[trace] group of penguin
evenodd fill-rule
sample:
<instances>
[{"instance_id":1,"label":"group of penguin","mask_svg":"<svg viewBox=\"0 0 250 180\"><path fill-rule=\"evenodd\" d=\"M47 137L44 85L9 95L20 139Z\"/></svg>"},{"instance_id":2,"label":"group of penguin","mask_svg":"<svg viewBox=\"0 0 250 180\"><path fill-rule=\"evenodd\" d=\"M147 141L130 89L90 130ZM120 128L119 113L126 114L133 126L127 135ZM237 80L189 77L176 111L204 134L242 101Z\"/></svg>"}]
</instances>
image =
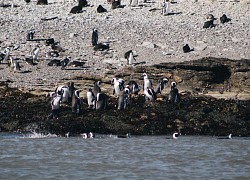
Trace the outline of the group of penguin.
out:
<instances>
[{"instance_id":1,"label":"group of penguin","mask_svg":"<svg viewBox=\"0 0 250 180\"><path fill-rule=\"evenodd\" d=\"M146 102L154 102L157 98L157 94L161 94L163 90L166 86L169 81L169 78L160 78L156 87L156 88L153 87L152 82L148 77L147 73L143 73L142 78L143 76L143 85L141 89L141 87L136 81L132 80L125 84L124 79L120 78L116 78L116 77L111 80L111 84L113 85L113 91L112 95L117 98L117 109L122 110L126 109L131 104L131 100L132 96L138 96L142 88L144 94ZM52 98L51 103L52 110L49 116L49 119L56 117L58 117L60 110L61 103L67 103L67 104L71 103L72 111L73 113L80 114L81 112L81 105L82 103L79 94L81 92L74 87L74 82L70 82L66 85L58 86L55 91L51 95ZM86 94L88 107L90 109L96 110L98 111L107 109L108 101L109 96L103 92L102 93L101 87L102 81L97 81L93 83L93 87L89 88ZM170 85L171 87L170 92L167 99L166 98L166 103L170 103L174 105L180 102L180 97L176 82L172 81Z\"/></svg>"},{"instance_id":2,"label":"group of penguin","mask_svg":"<svg viewBox=\"0 0 250 180\"><path fill-rule=\"evenodd\" d=\"M208 20L204 23L203 28L210 28L215 27L214 20L216 20L216 18L211 14L207 14L206 19ZM223 24L227 22L229 22L232 20L225 15L227 14L223 14L220 18L220 22Z\"/></svg>"},{"instance_id":3,"label":"group of penguin","mask_svg":"<svg viewBox=\"0 0 250 180\"><path fill-rule=\"evenodd\" d=\"M58 86L54 92L50 94L51 98L52 98L51 103L51 108L52 108L51 112L48 117L48 119L57 118L58 118L60 111L60 107L62 103L69 104L71 103L72 113L80 114L81 112L81 106L80 91L74 87L74 82L68 82L67 85L64 85Z\"/></svg>"}]
</instances>

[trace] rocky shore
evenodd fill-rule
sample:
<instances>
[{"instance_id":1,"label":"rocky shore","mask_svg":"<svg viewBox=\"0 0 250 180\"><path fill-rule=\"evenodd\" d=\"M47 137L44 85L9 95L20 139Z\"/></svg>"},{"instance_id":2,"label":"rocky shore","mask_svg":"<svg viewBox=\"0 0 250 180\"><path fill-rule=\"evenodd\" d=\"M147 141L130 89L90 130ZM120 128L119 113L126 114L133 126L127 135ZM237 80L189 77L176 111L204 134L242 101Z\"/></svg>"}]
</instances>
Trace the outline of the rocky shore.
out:
<instances>
[{"instance_id":1,"label":"rocky shore","mask_svg":"<svg viewBox=\"0 0 250 180\"><path fill-rule=\"evenodd\" d=\"M79 14L69 14L70 9L77 4L73 1L49 1L49 5L39 6L33 1L27 5L24 1L13 0L15 6L0 7L0 45L1 51L7 47L11 47L10 55L19 61L21 66L20 72L14 72L5 64L0 64L0 125L1 131L29 131L34 130L54 133L63 135L67 132L77 135L83 132L109 133L122 134L130 132L132 134L170 134L176 131L180 131L184 134L217 135L225 135L232 133L236 135L249 136L250 124L250 73L250 54L248 50L250 46L249 32L250 22L249 6L248 1L178 1L170 6L174 15L161 16L158 2L141 3L138 7L128 7L128 1L122 1L124 8L114 9L106 2L97 0L93 2ZM146 103L141 92L130 107L123 111L117 111L117 101L112 95L111 79L116 76L122 77L126 81L135 80L142 84L141 74L147 72L155 85L159 78L166 77L177 82L182 100L179 107L164 103L169 91L169 85L153 104ZM46 120L50 110L50 99L47 95L59 85L67 83L69 81L74 81L77 88L81 90L83 113L78 116L71 113L70 105L63 105L61 115L58 120ZM103 82L102 90L110 96L107 111L99 112L88 110L86 102L86 92L97 79ZM71 61L77 60L85 63L83 67L74 67L68 66L64 71L59 67L47 65L50 60L55 59L62 59L70 55ZM93 27L99 30L99 41L109 43L111 48L107 51L94 51L91 45L91 35ZM45 45L43 39L54 38L65 51L57 58L46 57L51 48ZM40 48L37 65L28 65L24 60L35 46ZM207 13L213 14L217 18L214 29L203 29L203 24ZM135 50L138 55L135 65L128 65L123 53L131 49ZM225 24L219 23L219 18L224 13L233 20ZM35 29L34 41L26 41L27 31ZM195 50L189 53L184 53L181 48L187 43ZM106 13L97 13L96 8L100 3L109 11Z\"/></svg>"}]
</instances>

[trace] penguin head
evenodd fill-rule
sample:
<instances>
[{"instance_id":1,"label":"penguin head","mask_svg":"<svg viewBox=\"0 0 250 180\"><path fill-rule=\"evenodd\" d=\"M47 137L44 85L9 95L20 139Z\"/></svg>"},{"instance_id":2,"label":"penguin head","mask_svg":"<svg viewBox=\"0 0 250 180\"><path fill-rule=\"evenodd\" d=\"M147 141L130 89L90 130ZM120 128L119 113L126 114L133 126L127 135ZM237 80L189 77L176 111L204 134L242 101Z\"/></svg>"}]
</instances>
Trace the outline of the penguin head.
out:
<instances>
[{"instance_id":1,"label":"penguin head","mask_svg":"<svg viewBox=\"0 0 250 180\"><path fill-rule=\"evenodd\" d=\"M176 82L174 81L172 82L171 83L171 87L176 87Z\"/></svg>"}]
</instances>

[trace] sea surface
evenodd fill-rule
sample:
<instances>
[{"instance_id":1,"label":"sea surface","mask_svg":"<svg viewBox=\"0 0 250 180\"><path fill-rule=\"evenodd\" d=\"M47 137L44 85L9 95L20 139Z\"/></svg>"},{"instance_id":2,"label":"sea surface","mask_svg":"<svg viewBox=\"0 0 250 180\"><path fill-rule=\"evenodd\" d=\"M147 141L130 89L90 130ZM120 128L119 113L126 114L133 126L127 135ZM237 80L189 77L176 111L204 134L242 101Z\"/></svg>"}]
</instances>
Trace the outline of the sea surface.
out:
<instances>
[{"instance_id":1,"label":"sea surface","mask_svg":"<svg viewBox=\"0 0 250 180\"><path fill-rule=\"evenodd\" d=\"M9 133L0 133L0 180L29 179L68 179L72 180L81 179L97 179L108 180L139 179L143 180L148 179L198 179L200 180L207 179L211 180L216 179L227 179L250 180L250 138L236 137L232 139L218 139L217 137L201 136L179 136L178 139L171 139L171 136L132 136L129 138L118 138L114 135L96 135L96 137L91 139L84 139L80 136L67 138L63 137L57 137L53 135Z\"/></svg>"}]
</instances>

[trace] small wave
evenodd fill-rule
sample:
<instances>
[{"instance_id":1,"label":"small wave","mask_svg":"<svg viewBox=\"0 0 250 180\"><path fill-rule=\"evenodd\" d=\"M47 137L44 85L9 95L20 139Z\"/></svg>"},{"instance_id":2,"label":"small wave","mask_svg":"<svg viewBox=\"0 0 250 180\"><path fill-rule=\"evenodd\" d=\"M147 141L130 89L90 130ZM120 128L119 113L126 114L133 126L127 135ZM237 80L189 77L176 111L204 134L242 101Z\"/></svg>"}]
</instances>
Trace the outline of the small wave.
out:
<instances>
[{"instance_id":1,"label":"small wave","mask_svg":"<svg viewBox=\"0 0 250 180\"><path fill-rule=\"evenodd\" d=\"M24 138L53 138L60 137L58 135L49 133L48 134L33 132L30 133L25 135Z\"/></svg>"}]
</instances>

